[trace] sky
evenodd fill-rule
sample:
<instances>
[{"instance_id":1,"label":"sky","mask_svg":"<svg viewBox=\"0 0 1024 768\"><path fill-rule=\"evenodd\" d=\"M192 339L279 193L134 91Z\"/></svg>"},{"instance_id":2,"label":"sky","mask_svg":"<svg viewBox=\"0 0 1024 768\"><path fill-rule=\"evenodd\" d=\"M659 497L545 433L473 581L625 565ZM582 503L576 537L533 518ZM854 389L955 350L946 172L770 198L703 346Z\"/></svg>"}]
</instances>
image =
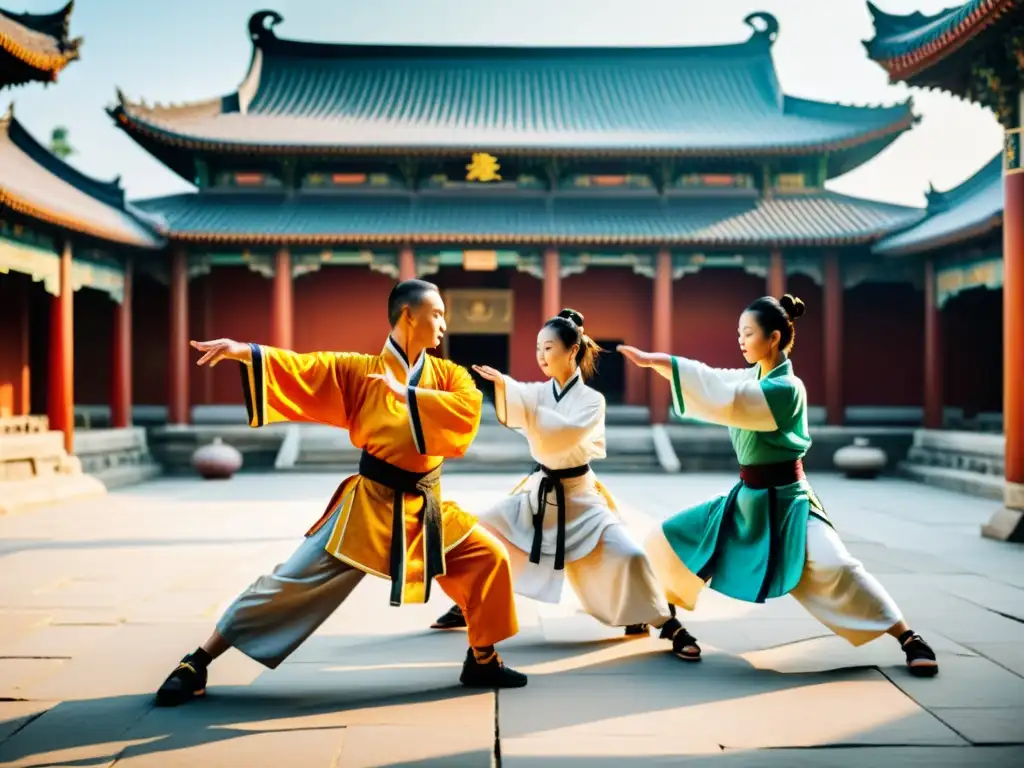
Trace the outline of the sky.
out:
<instances>
[{"instance_id":1,"label":"sky","mask_svg":"<svg viewBox=\"0 0 1024 768\"><path fill-rule=\"evenodd\" d=\"M234 92L246 72L251 54L246 22L253 11L276 9L285 19L275 30L279 37L337 42L574 45L654 45L731 43L746 40L750 33L742 18L754 11L768 11L777 17L781 31L772 51L784 92L793 96L855 105L899 103L912 95L920 123L867 164L827 184L837 192L908 205L922 205L929 185L944 191L971 175L1001 149L1002 131L991 112L943 93L890 85L883 69L867 58L861 41L873 37L873 25L865 0L254 0L76 0L71 22L71 35L84 37L80 60L72 63L53 86L34 84L0 92L0 107L13 100L18 119L46 144L54 126L65 125L75 154L68 161L82 172L105 180L119 176L131 200L187 191L193 188L146 153L114 125L104 108L113 105L118 87L130 98L163 103L205 99ZM881 9L894 13L934 13L957 0L874 0ZM9 11L51 12L65 3L60 0L17 0L0 0Z\"/></svg>"}]
</instances>

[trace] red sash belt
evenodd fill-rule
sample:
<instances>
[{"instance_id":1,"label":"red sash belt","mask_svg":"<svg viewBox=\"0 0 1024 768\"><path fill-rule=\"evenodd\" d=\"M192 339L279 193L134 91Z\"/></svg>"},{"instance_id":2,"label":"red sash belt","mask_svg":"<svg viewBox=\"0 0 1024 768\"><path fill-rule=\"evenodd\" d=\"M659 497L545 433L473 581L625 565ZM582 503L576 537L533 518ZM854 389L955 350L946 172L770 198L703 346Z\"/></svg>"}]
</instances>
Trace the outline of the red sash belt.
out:
<instances>
[{"instance_id":1,"label":"red sash belt","mask_svg":"<svg viewBox=\"0 0 1024 768\"><path fill-rule=\"evenodd\" d=\"M805 475L801 458L796 460L769 464L753 465L740 465L740 478L745 486L759 490L788 485L804 479Z\"/></svg>"}]
</instances>

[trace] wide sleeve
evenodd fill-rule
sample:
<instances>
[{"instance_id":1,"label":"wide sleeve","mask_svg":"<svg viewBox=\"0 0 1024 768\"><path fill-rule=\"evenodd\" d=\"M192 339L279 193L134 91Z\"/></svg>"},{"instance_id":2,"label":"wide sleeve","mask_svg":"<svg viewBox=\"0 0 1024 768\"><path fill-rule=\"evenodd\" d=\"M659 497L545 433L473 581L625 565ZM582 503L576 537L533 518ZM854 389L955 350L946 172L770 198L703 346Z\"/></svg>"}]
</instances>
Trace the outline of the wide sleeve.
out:
<instances>
[{"instance_id":1,"label":"wide sleeve","mask_svg":"<svg viewBox=\"0 0 1024 768\"><path fill-rule=\"evenodd\" d=\"M756 431L776 431L778 425L762 386L750 370L744 370L742 377L734 371L719 371L699 362L679 357L673 357L671 385L673 408L680 417L686 416L721 425Z\"/></svg>"},{"instance_id":2,"label":"wide sleeve","mask_svg":"<svg viewBox=\"0 0 1024 768\"><path fill-rule=\"evenodd\" d=\"M361 354L324 352L300 353L251 343L252 364L241 364L242 387L250 426L257 427L279 422L316 422L349 429L351 415L355 412L358 393L367 376L369 356Z\"/></svg>"},{"instance_id":3,"label":"wide sleeve","mask_svg":"<svg viewBox=\"0 0 1024 768\"><path fill-rule=\"evenodd\" d=\"M790 430L801 417L806 407L806 394L804 388L799 382L787 377L761 379L759 383L773 417L779 428L785 430Z\"/></svg>"},{"instance_id":4,"label":"wide sleeve","mask_svg":"<svg viewBox=\"0 0 1024 768\"><path fill-rule=\"evenodd\" d=\"M557 453L569 450L591 438L597 428L603 424L606 410L604 396L599 396L565 414L546 406L539 406L534 413L532 423L527 428L527 433L537 448L545 453Z\"/></svg>"},{"instance_id":5,"label":"wide sleeve","mask_svg":"<svg viewBox=\"0 0 1024 768\"><path fill-rule=\"evenodd\" d=\"M526 430L531 416L538 406L542 387L551 385L546 383L528 382L520 382L505 374L504 379L505 398L496 398L495 405L498 421L511 429Z\"/></svg>"},{"instance_id":6,"label":"wide sleeve","mask_svg":"<svg viewBox=\"0 0 1024 768\"><path fill-rule=\"evenodd\" d=\"M437 390L413 386L408 388L407 397L410 425L417 450L421 454L446 458L459 458L465 454L477 433L481 418L482 394L465 368L454 364L439 365L441 385Z\"/></svg>"}]
</instances>

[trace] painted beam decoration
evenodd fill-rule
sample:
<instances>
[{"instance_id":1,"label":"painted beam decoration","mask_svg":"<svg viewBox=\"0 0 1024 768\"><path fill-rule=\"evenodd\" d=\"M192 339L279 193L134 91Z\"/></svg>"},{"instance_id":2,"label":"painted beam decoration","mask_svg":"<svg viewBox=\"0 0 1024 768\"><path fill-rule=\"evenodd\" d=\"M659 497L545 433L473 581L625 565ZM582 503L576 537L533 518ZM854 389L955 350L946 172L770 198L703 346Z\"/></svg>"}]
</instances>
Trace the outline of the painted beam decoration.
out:
<instances>
[{"instance_id":1,"label":"painted beam decoration","mask_svg":"<svg viewBox=\"0 0 1024 768\"><path fill-rule=\"evenodd\" d=\"M942 89L991 109L1006 128L1015 127L1021 76L1024 65L1024 0L968 0L927 17L920 12L903 15L886 13L869 2L868 7L874 21L876 36L865 44L869 56L888 72L891 82L902 81L912 86Z\"/></svg>"},{"instance_id":2,"label":"painted beam decoration","mask_svg":"<svg viewBox=\"0 0 1024 768\"><path fill-rule=\"evenodd\" d=\"M0 273L16 272L29 275L36 282L42 282L47 293L54 296L60 295L60 256L54 252L4 237L0 237ZM105 292L119 305L123 300L124 280L124 271L111 266L72 259L72 288L75 292L85 287Z\"/></svg>"},{"instance_id":3,"label":"painted beam decoration","mask_svg":"<svg viewBox=\"0 0 1024 768\"><path fill-rule=\"evenodd\" d=\"M1003 260L1000 255L968 262L952 263L939 267L936 274L936 286L937 304L940 309L952 298L965 291L982 287L992 290L1003 290Z\"/></svg>"},{"instance_id":4,"label":"painted beam decoration","mask_svg":"<svg viewBox=\"0 0 1024 768\"><path fill-rule=\"evenodd\" d=\"M1006 130L1004 138L1003 161L1003 170L1005 175L1013 175L1019 173L1024 172L1024 158L1022 158L1022 135L1024 135L1024 128L1018 127L1007 131Z\"/></svg>"}]
</instances>

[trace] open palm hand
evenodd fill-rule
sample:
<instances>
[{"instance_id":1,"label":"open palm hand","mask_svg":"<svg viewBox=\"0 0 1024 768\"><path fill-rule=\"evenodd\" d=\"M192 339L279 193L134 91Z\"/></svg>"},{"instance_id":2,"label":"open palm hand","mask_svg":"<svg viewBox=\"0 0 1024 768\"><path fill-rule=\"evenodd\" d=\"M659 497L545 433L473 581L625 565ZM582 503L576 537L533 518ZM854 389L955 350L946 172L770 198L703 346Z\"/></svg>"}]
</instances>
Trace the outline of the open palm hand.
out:
<instances>
[{"instance_id":1,"label":"open palm hand","mask_svg":"<svg viewBox=\"0 0 1024 768\"><path fill-rule=\"evenodd\" d=\"M503 380L503 375L495 369L489 366L472 365L472 367L475 372L483 378L488 381L496 383Z\"/></svg>"}]
</instances>

